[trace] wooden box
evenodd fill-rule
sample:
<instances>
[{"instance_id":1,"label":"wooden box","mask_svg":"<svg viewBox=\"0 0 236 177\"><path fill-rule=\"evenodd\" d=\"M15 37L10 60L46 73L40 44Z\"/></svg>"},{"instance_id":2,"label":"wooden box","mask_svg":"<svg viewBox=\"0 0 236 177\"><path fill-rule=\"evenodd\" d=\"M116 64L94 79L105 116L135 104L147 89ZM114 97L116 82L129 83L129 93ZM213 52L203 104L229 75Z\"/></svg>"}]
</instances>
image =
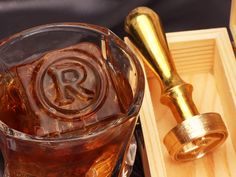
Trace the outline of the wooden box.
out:
<instances>
[{"instance_id":1,"label":"wooden box","mask_svg":"<svg viewBox=\"0 0 236 177\"><path fill-rule=\"evenodd\" d=\"M145 177L160 177L236 177L236 62L232 47L226 28L216 28L214 29L180 32L171 33L167 34L167 38L172 55L178 71L181 77L187 82L192 84L194 88L193 94L193 98L198 108L201 113L210 112L217 112L221 114L228 129L229 133L229 137L223 145L203 158L194 161L181 163L175 162L171 159L163 143L163 138L168 131L176 125L175 120L169 108L160 103L160 88L158 79L146 67L146 87L144 100L140 115L141 122L147 157L147 162L145 165ZM236 1L232 1L231 25L232 33L236 40ZM129 43L128 39L124 40Z\"/></svg>"}]
</instances>

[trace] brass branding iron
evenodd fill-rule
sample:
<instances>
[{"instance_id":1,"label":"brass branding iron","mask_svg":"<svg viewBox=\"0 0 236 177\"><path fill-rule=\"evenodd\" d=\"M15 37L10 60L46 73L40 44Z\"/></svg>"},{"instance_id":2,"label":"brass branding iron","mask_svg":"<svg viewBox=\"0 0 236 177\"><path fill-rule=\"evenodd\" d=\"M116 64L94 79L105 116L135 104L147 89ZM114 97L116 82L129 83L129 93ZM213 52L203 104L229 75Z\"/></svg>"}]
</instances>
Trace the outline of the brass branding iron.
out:
<instances>
[{"instance_id":1,"label":"brass branding iron","mask_svg":"<svg viewBox=\"0 0 236 177\"><path fill-rule=\"evenodd\" d=\"M225 141L228 135L226 127L220 115L216 113L206 113L200 114L197 109L192 99L192 85L189 84L183 81L178 74L175 68L172 57L170 53L165 35L161 25L160 19L157 14L150 9L145 7L140 7L133 10L127 17L125 23L125 29L128 34L130 39L134 45L138 48L145 59L145 62L159 79L160 81L162 91L161 102L170 108L177 122L177 126L170 130L164 138L164 143L171 157L177 161L186 161L200 158L220 145Z\"/></svg>"}]
</instances>

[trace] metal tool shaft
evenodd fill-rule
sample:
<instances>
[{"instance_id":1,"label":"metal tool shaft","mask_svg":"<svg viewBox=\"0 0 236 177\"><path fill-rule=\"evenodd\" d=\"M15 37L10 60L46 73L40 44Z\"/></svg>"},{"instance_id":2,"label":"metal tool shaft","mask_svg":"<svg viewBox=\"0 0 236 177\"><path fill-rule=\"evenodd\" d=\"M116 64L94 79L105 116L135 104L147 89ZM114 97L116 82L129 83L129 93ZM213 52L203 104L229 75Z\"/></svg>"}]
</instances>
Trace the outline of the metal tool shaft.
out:
<instances>
[{"instance_id":1,"label":"metal tool shaft","mask_svg":"<svg viewBox=\"0 0 236 177\"><path fill-rule=\"evenodd\" d=\"M168 105L176 117L177 122L179 123L198 114L199 113L195 105L192 100L192 86L184 82L180 77L177 72L171 55L169 51L168 45L166 39L161 23L157 15L149 10L142 8L138 8L132 12L129 16L126 21L126 30L130 36L145 57L146 63L152 70L156 75L160 79L162 88L162 103Z\"/></svg>"}]
</instances>

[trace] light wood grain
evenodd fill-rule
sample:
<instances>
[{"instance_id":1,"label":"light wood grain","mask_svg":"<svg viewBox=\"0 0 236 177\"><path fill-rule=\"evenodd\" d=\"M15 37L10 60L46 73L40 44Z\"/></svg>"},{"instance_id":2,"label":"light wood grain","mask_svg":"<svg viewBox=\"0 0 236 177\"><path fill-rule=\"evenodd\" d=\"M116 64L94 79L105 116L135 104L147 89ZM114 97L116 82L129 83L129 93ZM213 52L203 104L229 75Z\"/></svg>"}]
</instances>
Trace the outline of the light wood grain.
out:
<instances>
[{"instance_id":1,"label":"light wood grain","mask_svg":"<svg viewBox=\"0 0 236 177\"><path fill-rule=\"evenodd\" d=\"M177 163L171 160L162 142L163 138L168 131L176 125L175 120L169 108L160 103L160 86L158 80L148 68L146 68L147 81L144 102L140 113L142 126L150 170L151 177L236 177L236 78L236 64L227 31L223 28L217 29L203 30L173 33L167 34L169 45L178 71L185 81L191 83L194 87L193 98L198 108L201 113L208 112L217 112L221 114L229 130L229 136L226 142L219 148L212 153L201 159L195 161L183 163ZM125 39L126 43L136 52L138 51L132 45L129 40Z\"/></svg>"},{"instance_id":2,"label":"light wood grain","mask_svg":"<svg viewBox=\"0 0 236 177\"><path fill-rule=\"evenodd\" d=\"M230 22L230 26L231 32L235 42L236 42L236 0L231 0L231 9Z\"/></svg>"},{"instance_id":3,"label":"light wood grain","mask_svg":"<svg viewBox=\"0 0 236 177\"><path fill-rule=\"evenodd\" d=\"M161 169L165 169L165 163L163 163L164 159L163 154L158 152L161 152L161 145L162 147L161 141L157 141L155 137L160 137L158 129L158 126L156 121L152 103L151 95L147 75L148 77L148 73L152 74L148 67L146 67L144 63L142 58L138 58L140 59L145 76L145 91L144 95L143 104L140 113L140 118L142 129L144 139L147 158L148 163L149 167L148 169L144 169L145 175L145 177L162 177L166 176L166 171L164 170L159 170ZM138 56L143 57L140 53L130 41L127 37L124 40L135 53L138 53L137 57ZM149 170L148 172L146 171Z\"/></svg>"}]
</instances>

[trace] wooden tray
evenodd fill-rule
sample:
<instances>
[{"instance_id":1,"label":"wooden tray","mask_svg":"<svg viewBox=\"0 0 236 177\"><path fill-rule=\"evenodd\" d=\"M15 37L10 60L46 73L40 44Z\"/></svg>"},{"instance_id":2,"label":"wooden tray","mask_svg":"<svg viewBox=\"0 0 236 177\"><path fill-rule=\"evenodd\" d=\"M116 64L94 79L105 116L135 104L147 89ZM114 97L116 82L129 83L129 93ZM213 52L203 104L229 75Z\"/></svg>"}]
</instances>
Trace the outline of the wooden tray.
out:
<instances>
[{"instance_id":1,"label":"wooden tray","mask_svg":"<svg viewBox=\"0 0 236 177\"><path fill-rule=\"evenodd\" d=\"M169 108L160 103L160 88L158 79L155 78L151 71L146 68L146 91L142 109L140 114L143 133L147 153L148 167L146 164L146 176L157 177L225 177L236 176L236 89L236 64L235 59L226 28L220 28L214 29L193 31L172 33L167 34L168 43L178 71L180 75L186 82L191 83L194 87L193 98L198 108L201 113L208 112L217 112L221 114L226 124L229 131L229 136L226 143L212 153L201 159L189 162L179 163L172 161L162 141L167 132L177 124ZM127 38L124 40L132 47L132 46Z\"/></svg>"},{"instance_id":2,"label":"wooden tray","mask_svg":"<svg viewBox=\"0 0 236 177\"><path fill-rule=\"evenodd\" d=\"M181 163L174 162L170 157L163 143L163 138L168 131L176 125L175 120L169 108L160 103L160 87L158 79L154 77L153 73L145 66L146 78L146 85L144 101L140 114L141 122L145 145L147 158L144 162L145 172L145 177L232 177L236 177L236 65L235 56L233 50L226 28L217 28L213 29L191 31L170 33L166 35L169 45L177 70L182 78L187 82L192 84L194 88L193 94L193 98L198 108L201 113L208 112L217 112L221 114L225 122L229 132L229 136L225 143L219 148L208 155L201 159L189 162ZM232 0L231 6L230 27L234 39L236 42L236 0ZM135 52L138 52L132 45L127 38L125 40Z\"/></svg>"}]
</instances>

